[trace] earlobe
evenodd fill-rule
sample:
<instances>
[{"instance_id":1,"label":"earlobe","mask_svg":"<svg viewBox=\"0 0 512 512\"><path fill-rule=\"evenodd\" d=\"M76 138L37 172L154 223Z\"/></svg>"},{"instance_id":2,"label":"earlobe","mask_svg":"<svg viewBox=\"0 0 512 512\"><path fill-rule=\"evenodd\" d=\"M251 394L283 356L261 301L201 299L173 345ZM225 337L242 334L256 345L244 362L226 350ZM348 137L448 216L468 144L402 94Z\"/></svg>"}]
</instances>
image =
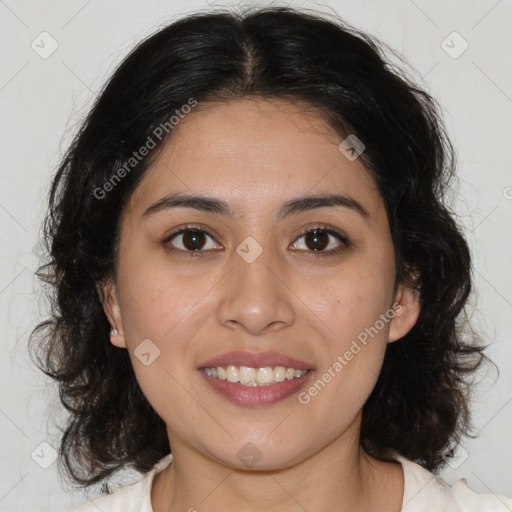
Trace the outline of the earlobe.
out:
<instances>
[{"instance_id":1,"label":"earlobe","mask_svg":"<svg viewBox=\"0 0 512 512\"><path fill-rule=\"evenodd\" d=\"M121 348L126 348L126 344L123 332L122 320L119 302L117 295L117 288L112 276L109 276L106 280L101 283L97 283L96 288L105 313L111 326L110 335L110 342L114 345Z\"/></svg>"},{"instance_id":2,"label":"earlobe","mask_svg":"<svg viewBox=\"0 0 512 512\"><path fill-rule=\"evenodd\" d=\"M393 342L399 340L409 332L417 322L421 308L420 301L420 296L418 291L404 285L400 284L396 295L395 304L395 314L390 323L390 329L388 335L388 342Z\"/></svg>"}]
</instances>

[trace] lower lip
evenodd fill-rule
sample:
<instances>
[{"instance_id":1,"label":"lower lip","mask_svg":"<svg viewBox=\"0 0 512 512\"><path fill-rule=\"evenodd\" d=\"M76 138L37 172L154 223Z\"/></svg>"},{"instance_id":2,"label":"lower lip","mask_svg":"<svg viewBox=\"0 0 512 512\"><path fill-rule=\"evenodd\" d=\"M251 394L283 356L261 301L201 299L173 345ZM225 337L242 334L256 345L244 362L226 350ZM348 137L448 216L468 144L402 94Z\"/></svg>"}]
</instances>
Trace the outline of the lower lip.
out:
<instances>
[{"instance_id":1,"label":"lower lip","mask_svg":"<svg viewBox=\"0 0 512 512\"><path fill-rule=\"evenodd\" d=\"M246 386L209 376L203 371L199 369L199 372L210 386L225 398L230 401L238 405L253 407L251 406L269 405L284 399L301 389L312 377L315 372L311 370L301 377L287 380L266 386Z\"/></svg>"}]
</instances>

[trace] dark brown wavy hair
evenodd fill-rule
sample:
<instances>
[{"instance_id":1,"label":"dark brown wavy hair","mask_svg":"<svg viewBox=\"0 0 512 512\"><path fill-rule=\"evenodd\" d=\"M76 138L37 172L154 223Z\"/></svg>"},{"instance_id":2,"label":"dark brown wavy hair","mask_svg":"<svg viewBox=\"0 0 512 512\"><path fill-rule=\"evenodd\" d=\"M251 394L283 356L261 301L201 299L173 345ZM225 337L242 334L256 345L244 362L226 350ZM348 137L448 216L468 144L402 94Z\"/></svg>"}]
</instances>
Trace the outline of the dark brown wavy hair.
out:
<instances>
[{"instance_id":1,"label":"dark brown wavy hair","mask_svg":"<svg viewBox=\"0 0 512 512\"><path fill-rule=\"evenodd\" d=\"M51 313L31 333L30 348L37 365L58 383L60 400L68 412L59 452L60 467L74 484L86 486L101 482L123 467L145 472L170 451L165 425L144 396L136 380L127 351L110 344L109 328L96 285L116 273L120 213L164 141L172 139L172 132L112 187L107 186L157 128L192 98L199 102L254 97L302 102L318 109L342 138L354 133L366 146L361 160L374 178L385 203L396 256L396 283L403 282L421 293L421 313L413 329L399 341L388 344L380 376L363 409L360 443L368 454L388 461L393 450L435 472L445 465L448 452L471 430L469 377L486 358L478 335L468 326L467 303L471 290L471 258L466 240L446 202L455 169L455 152L443 126L438 102L414 81L403 58L373 37L346 24L341 19L283 7L268 7L237 12L222 10L196 13L175 21L140 43L117 68L97 99L60 164L50 188L47 215L42 226L48 259L36 273L49 291Z\"/></svg>"}]
</instances>

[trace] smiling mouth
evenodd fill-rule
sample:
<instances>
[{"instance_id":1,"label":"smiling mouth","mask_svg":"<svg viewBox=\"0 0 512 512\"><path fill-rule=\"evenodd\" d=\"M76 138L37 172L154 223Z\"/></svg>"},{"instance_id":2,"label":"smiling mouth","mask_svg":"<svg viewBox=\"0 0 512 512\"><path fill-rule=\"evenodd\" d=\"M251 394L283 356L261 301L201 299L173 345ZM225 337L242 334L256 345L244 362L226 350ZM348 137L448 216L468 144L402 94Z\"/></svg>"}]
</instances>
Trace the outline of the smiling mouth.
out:
<instances>
[{"instance_id":1,"label":"smiling mouth","mask_svg":"<svg viewBox=\"0 0 512 512\"><path fill-rule=\"evenodd\" d=\"M251 387L273 385L281 382L299 379L311 370L299 370L292 367L279 366L271 367L270 366L257 368L253 367L229 365L228 366L206 367L200 369L208 376L219 380Z\"/></svg>"},{"instance_id":2,"label":"smiling mouth","mask_svg":"<svg viewBox=\"0 0 512 512\"><path fill-rule=\"evenodd\" d=\"M297 370L291 367L286 368L282 366L272 367L249 367L229 365L225 367L202 367L198 369L200 374L213 391L223 398L239 406L250 407L268 406L283 400L297 392L313 379L316 372L312 369L302 370Z\"/></svg>"}]
</instances>

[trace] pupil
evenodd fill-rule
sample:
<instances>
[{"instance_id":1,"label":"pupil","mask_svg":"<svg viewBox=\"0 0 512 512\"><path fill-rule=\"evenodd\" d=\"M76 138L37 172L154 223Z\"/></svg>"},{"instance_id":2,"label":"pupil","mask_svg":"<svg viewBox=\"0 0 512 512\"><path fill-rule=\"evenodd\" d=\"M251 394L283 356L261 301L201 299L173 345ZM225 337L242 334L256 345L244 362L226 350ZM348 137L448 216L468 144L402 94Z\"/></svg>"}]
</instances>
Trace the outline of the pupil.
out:
<instances>
[{"instance_id":1,"label":"pupil","mask_svg":"<svg viewBox=\"0 0 512 512\"><path fill-rule=\"evenodd\" d=\"M328 237L326 233L319 232L317 231L313 231L306 236L306 244L310 249L315 250L324 249L328 244ZM308 239L312 241L312 244L308 243ZM323 236L323 241L322 239Z\"/></svg>"},{"instance_id":2,"label":"pupil","mask_svg":"<svg viewBox=\"0 0 512 512\"><path fill-rule=\"evenodd\" d=\"M199 231L194 231L190 230L183 233L183 243L185 247L189 250L197 250L201 247L204 242L203 238L205 234Z\"/></svg>"}]
</instances>

